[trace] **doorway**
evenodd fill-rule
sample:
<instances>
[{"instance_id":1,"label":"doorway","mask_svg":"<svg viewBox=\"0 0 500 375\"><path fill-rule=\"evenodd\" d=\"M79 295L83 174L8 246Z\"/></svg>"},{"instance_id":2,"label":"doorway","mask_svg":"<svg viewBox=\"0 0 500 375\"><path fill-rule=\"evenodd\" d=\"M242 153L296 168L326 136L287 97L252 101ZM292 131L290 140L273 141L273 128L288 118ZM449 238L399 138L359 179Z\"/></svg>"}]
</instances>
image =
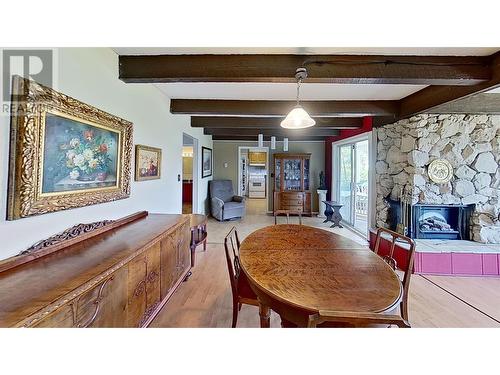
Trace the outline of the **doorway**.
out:
<instances>
[{"instance_id":1,"label":"doorway","mask_svg":"<svg viewBox=\"0 0 500 375\"><path fill-rule=\"evenodd\" d=\"M335 200L343 205L340 211L344 222L353 229L361 234L366 238L368 234L370 212L370 181L371 177L370 166L370 140L368 135L354 139L342 141L333 144L334 167L333 196Z\"/></svg>"},{"instance_id":2,"label":"doorway","mask_svg":"<svg viewBox=\"0 0 500 375\"><path fill-rule=\"evenodd\" d=\"M182 158L182 213L185 214L198 213L197 201L198 203L197 194L198 169L196 167L198 163L197 152L197 139L187 134L183 133Z\"/></svg>"},{"instance_id":3,"label":"doorway","mask_svg":"<svg viewBox=\"0 0 500 375\"><path fill-rule=\"evenodd\" d=\"M269 151L268 147L250 147L238 146L238 195L246 197L246 210L248 215L262 214L266 214L268 210L269 194Z\"/></svg>"}]
</instances>

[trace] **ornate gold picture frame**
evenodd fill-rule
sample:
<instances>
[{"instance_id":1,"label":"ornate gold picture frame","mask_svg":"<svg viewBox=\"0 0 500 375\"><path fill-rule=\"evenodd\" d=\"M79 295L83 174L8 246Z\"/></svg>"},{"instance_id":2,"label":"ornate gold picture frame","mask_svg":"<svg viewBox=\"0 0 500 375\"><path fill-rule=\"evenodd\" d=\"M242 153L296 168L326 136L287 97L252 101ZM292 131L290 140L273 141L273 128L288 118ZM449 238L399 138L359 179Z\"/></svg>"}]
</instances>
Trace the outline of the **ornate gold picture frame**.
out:
<instances>
[{"instance_id":1,"label":"ornate gold picture frame","mask_svg":"<svg viewBox=\"0 0 500 375\"><path fill-rule=\"evenodd\" d=\"M140 181L156 179L160 179L161 175L161 167L162 149L143 145L136 145L135 154L135 181Z\"/></svg>"},{"instance_id":2,"label":"ornate gold picture frame","mask_svg":"<svg viewBox=\"0 0 500 375\"><path fill-rule=\"evenodd\" d=\"M11 220L63 210L128 198L130 193L132 138L132 123L91 106L35 82L17 76L13 78L12 95L10 149L7 220Z\"/></svg>"}]
</instances>

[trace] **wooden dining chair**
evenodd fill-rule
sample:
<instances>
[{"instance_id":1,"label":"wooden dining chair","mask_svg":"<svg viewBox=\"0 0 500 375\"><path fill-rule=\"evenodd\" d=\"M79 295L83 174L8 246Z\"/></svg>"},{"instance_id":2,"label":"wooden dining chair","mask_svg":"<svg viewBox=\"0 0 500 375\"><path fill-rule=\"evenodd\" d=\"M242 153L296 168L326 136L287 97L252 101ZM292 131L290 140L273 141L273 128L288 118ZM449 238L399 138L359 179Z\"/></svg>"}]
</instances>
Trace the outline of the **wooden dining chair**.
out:
<instances>
[{"instance_id":1,"label":"wooden dining chair","mask_svg":"<svg viewBox=\"0 0 500 375\"><path fill-rule=\"evenodd\" d=\"M409 321L408 310L408 298L411 275L413 271L415 248L415 244L412 239L391 230L384 228L378 228L375 243L373 251L377 254L395 271L397 269L403 272L402 285L403 294L400 306L400 312L404 321ZM399 254L395 254L396 243L397 239L401 243L409 245L407 253L403 255ZM383 238L390 242L389 250L381 247L382 239L384 234L390 238Z\"/></svg>"},{"instance_id":2,"label":"wooden dining chair","mask_svg":"<svg viewBox=\"0 0 500 375\"><path fill-rule=\"evenodd\" d=\"M232 328L236 327L238 316L238 312L241 310L242 304L247 304L255 306L259 306L257 299L257 297L251 288L245 275L241 270L239 258L239 253L240 243L237 232L235 227L233 227L224 239L225 252L231 287L233 304L233 309Z\"/></svg>"},{"instance_id":3,"label":"wooden dining chair","mask_svg":"<svg viewBox=\"0 0 500 375\"><path fill-rule=\"evenodd\" d=\"M299 219L299 225L302 225L302 210L276 210L275 212L274 210L274 215L275 225L277 225L277 216L282 215L286 215L286 223L289 224L289 222L290 214L295 215L297 215Z\"/></svg>"},{"instance_id":4,"label":"wooden dining chair","mask_svg":"<svg viewBox=\"0 0 500 375\"><path fill-rule=\"evenodd\" d=\"M333 323L340 327L372 327L376 326L381 327L385 327L394 325L400 328L411 328L411 327L407 320L403 319L400 315L388 315L380 313L353 312L319 311L320 312L309 316L307 328L315 328L319 325L328 326L328 323Z\"/></svg>"}]
</instances>

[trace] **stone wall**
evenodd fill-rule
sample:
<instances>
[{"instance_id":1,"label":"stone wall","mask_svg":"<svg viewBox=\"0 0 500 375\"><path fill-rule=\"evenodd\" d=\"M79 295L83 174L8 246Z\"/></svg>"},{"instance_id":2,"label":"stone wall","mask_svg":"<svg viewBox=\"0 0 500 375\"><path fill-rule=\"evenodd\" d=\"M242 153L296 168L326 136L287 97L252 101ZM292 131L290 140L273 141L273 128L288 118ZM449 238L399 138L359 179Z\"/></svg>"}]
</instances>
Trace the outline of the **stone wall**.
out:
<instances>
[{"instance_id":1,"label":"stone wall","mask_svg":"<svg viewBox=\"0 0 500 375\"><path fill-rule=\"evenodd\" d=\"M472 228L473 240L486 243L500 243L500 168L500 115L422 114L377 129L377 158L376 167L377 197L376 202L377 212L376 221L378 226L386 226L388 207L384 198L389 196L397 201L402 187L413 188L412 203L449 204L476 204L476 209L472 219ZM434 160L443 158L449 161L454 169L454 177L448 184L438 185L429 180L426 167Z\"/></svg>"}]
</instances>

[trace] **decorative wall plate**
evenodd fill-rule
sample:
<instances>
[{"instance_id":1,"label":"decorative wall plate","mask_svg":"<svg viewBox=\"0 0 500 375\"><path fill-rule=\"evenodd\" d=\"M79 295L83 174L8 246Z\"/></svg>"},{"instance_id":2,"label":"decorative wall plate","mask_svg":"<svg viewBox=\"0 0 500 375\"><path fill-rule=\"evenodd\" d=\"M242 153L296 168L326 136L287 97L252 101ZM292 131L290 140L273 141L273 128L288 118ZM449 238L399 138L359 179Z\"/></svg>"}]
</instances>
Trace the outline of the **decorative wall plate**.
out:
<instances>
[{"instance_id":1,"label":"decorative wall plate","mask_svg":"<svg viewBox=\"0 0 500 375\"><path fill-rule=\"evenodd\" d=\"M448 183L451 179L453 175L453 169L451 165L447 160L443 159L436 159L429 164L428 171L428 175L431 181L438 184L444 184Z\"/></svg>"}]
</instances>

